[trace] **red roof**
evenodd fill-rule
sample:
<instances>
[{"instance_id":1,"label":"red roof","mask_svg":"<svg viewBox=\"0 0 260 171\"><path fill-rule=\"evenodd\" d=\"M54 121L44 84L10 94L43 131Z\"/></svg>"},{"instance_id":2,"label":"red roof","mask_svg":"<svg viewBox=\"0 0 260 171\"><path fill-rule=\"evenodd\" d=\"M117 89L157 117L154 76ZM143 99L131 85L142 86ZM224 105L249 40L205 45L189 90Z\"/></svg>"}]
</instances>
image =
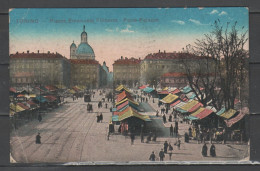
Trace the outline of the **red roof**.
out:
<instances>
[{"instance_id":1,"label":"red roof","mask_svg":"<svg viewBox=\"0 0 260 171\"><path fill-rule=\"evenodd\" d=\"M128 100L126 101L118 106L117 105L117 110L118 110L129 104L129 101Z\"/></svg>"},{"instance_id":2,"label":"red roof","mask_svg":"<svg viewBox=\"0 0 260 171\"><path fill-rule=\"evenodd\" d=\"M26 110L28 110L30 108L22 103L17 103L17 105L18 105Z\"/></svg>"},{"instance_id":3,"label":"red roof","mask_svg":"<svg viewBox=\"0 0 260 171\"><path fill-rule=\"evenodd\" d=\"M147 87L149 85L143 85L139 87L139 89L143 89Z\"/></svg>"},{"instance_id":4,"label":"red roof","mask_svg":"<svg viewBox=\"0 0 260 171\"><path fill-rule=\"evenodd\" d=\"M118 65L136 65L140 63L142 61L139 59L133 58L127 59L129 58L125 58L123 59L119 59L115 61L113 65L115 64Z\"/></svg>"},{"instance_id":5,"label":"red roof","mask_svg":"<svg viewBox=\"0 0 260 171\"><path fill-rule=\"evenodd\" d=\"M127 98L131 100L133 100L131 95L125 91L121 92L121 93L117 95L117 100L115 101L119 102L125 98Z\"/></svg>"},{"instance_id":6,"label":"red roof","mask_svg":"<svg viewBox=\"0 0 260 171\"><path fill-rule=\"evenodd\" d=\"M49 96L44 96L44 99L45 97L48 101L52 102L56 100L57 100L57 98L51 95L47 95Z\"/></svg>"},{"instance_id":7,"label":"red roof","mask_svg":"<svg viewBox=\"0 0 260 171\"><path fill-rule=\"evenodd\" d=\"M169 72L171 73L166 73L161 76L163 77L185 77L188 75L186 73L176 72Z\"/></svg>"},{"instance_id":8,"label":"red roof","mask_svg":"<svg viewBox=\"0 0 260 171\"><path fill-rule=\"evenodd\" d=\"M168 60L175 59L186 59L184 58L188 59L186 58L195 59L203 59L207 57L197 56L187 53L178 53L174 52L172 53L160 52L158 53L149 54L144 58L147 59L164 59Z\"/></svg>"},{"instance_id":9,"label":"red roof","mask_svg":"<svg viewBox=\"0 0 260 171\"><path fill-rule=\"evenodd\" d=\"M175 89L175 90L169 93L174 94L181 92L180 91L179 89Z\"/></svg>"},{"instance_id":10,"label":"red roof","mask_svg":"<svg viewBox=\"0 0 260 171\"><path fill-rule=\"evenodd\" d=\"M207 109L205 108L204 110L195 116L196 117L200 119L202 119L206 117L212 113L213 111L209 109Z\"/></svg>"},{"instance_id":11,"label":"red roof","mask_svg":"<svg viewBox=\"0 0 260 171\"><path fill-rule=\"evenodd\" d=\"M59 58L66 58L61 55L62 54L56 53L15 53L17 54L12 54L11 53L10 58L50 58L54 59Z\"/></svg>"},{"instance_id":12,"label":"red roof","mask_svg":"<svg viewBox=\"0 0 260 171\"><path fill-rule=\"evenodd\" d=\"M202 106L204 106L200 103L197 103L197 104L188 110L188 112L192 112L191 113L195 111L201 107Z\"/></svg>"},{"instance_id":13,"label":"red roof","mask_svg":"<svg viewBox=\"0 0 260 171\"><path fill-rule=\"evenodd\" d=\"M15 89L11 87L10 86L9 91L16 93L16 89Z\"/></svg>"},{"instance_id":14,"label":"red roof","mask_svg":"<svg viewBox=\"0 0 260 171\"><path fill-rule=\"evenodd\" d=\"M54 86L50 86L52 85L48 86L45 86L46 89L50 91L55 91L57 88Z\"/></svg>"},{"instance_id":15,"label":"red roof","mask_svg":"<svg viewBox=\"0 0 260 171\"><path fill-rule=\"evenodd\" d=\"M173 107L180 103L181 101L182 100L177 100L177 101L171 104L170 106Z\"/></svg>"},{"instance_id":16,"label":"red roof","mask_svg":"<svg viewBox=\"0 0 260 171\"><path fill-rule=\"evenodd\" d=\"M170 93L166 90L164 90L157 93L158 94L168 94Z\"/></svg>"},{"instance_id":17,"label":"red roof","mask_svg":"<svg viewBox=\"0 0 260 171\"><path fill-rule=\"evenodd\" d=\"M35 105L37 104L32 101L28 101L26 102L30 105Z\"/></svg>"}]
</instances>

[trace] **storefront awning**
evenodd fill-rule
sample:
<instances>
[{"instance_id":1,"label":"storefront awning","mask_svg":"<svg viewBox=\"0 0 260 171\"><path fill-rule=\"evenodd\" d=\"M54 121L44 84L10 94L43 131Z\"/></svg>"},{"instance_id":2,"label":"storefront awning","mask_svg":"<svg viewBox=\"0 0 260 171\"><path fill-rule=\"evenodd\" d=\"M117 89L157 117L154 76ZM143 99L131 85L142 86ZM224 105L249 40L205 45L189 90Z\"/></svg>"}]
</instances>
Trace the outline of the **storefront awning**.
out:
<instances>
[{"instance_id":1,"label":"storefront awning","mask_svg":"<svg viewBox=\"0 0 260 171\"><path fill-rule=\"evenodd\" d=\"M220 116L220 115L224 113L226 109L224 108L226 107L222 108L220 111L219 110L216 114Z\"/></svg>"},{"instance_id":2,"label":"storefront awning","mask_svg":"<svg viewBox=\"0 0 260 171\"><path fill-rule=\"evenodd\" d=\"M186 104L185 102L179 102L178 104L174 106L174 109L179 108Z\"/></svg>"},{"instance_id":3,"label":"storefront awning","mask_svg":"<svg viewBox=\"0 0 260 171\"><path fill-rule=\"evenodd\" d=\"M154 91L154 89L150 87L147 87L142 90L143 91L147 93L152 93L150 92Z\"/></svg>"},{"instance_id":4,"label":"storefront awning","mask_svg":"<svg viewBox=\"0 0 260 171\"><path fill-rule=\"evenodd\" d=\"M131 117L135 117L140 119L144 121L151 121L150 117L147 115L142 115L138 113L138 112L134 110L130 107L129 107L130 109L123 113L123 114L118 116L118 120L121 121L127 119Z\"/></svg>"},{"instance_id":5,"label":"storefront awning","mask_svg":"<svg viewBox=\"0 0 260 171\"><path fill-rule=\"evenodd\" d=\"M200 113L195 116L196 117L200 119L202 119L208 116L213 113L213 111L209 109L205 108L204 109L204 110L200 112Z\"/></svg>"},{"instance_id":6,"label":"storefront awning","mask_svg":"<svg viewBox=\"0 0 260 171\"><path fill-rule=\"evenodd\" d=\"M176 90L169 92L172 94L176 94L180 92L180 90L178 89L174 89Z\"/></svg>"},{"instance_id":7,"label":"storefront awning","mask_svg":"<svg viewBox=\"0 0 260 171\"><path fill-rule=\"evenodd\" d=\"M200 119L196 117L189 115L191 116L187 116L186 119L192 120L196 120Z\"/></svg>"},{"instance_id":8,"label":"storefront awning","mask_svg":"<svg viewBox=\"0 0 260 171\"><path fill-rule=\"evenodd\" d=\"M218 115L226 119L230 119L233 115L234 116L237 111L233 109L229 109L229 110L225 112L220 115Z\"/></svg>"},{"instance_id":9,"label":"storefront awning","mask_svg":"<svg viewBox=\"0 0 260 171\"><path fill-rule=\"evenodd\" d=\"M128 92L124 91L119 94L117 96L116 102L119 102L125 98L131 99L132 101L132 97Z\"/></svg>"},{"instance_id":10,"label":"storefront awning","mask_svg":"<svg viewBox=\"0 0 260 171\"><path fill-rule=\"evenodd\" d=\"M19 106L20 105L15 105L12 103L10 103L10 109L14 111L15 112L21 112L25 110L25 109Z\"/></svg>"},{"instance_id":11,"label":"storefront awning","mask_svg":"<svg viewBox=\"0 0 260 171\"><path fill-rule=\"evenodd\" d=\"M119 85L116 89L116 91L119 91L117 92L125 90L126 91L130 93L130 91L123 85Z\"/></svg>"},{"instance_id":12,"label":"storefront awning","mask_svg":"<svg viewBox=\"0 0 260 171\"><path fill-rule=\"evenodd\" d=\"M192 113L191 113L190 117L191 116L197 117L195 116L202 112L205 108L202 107L200 108L196 111Z\"/></svg>"},{"instance_id":13,"label":"storefront awning","mask_svg":"<svg viewBox=\"0 0 260 171\"><path fill-rule=\"evenodd\" d=\"M129 101L134 104L137 105L139 105L139 103L134 101L135 100L133 100L126 98L124 99L119 102L115 103L116 107L117 106L125 102L125 101Z\"/></svg>"},{"instance_id":14,"label":"storefront awning","mask_svg":"<svg viewBox=\"0 0 260 171\"><path fill-rule=\"evenodd\" d=\"M170 107L174 107L181 102L181 100L177 100L177 101L171 104Z\"/></svg>"},{"instance_id":15,"label":"storefront awning","mask_svg":"<svg viewBox=\"0 0 260 171\"><path fill-rule=\"evenodd\" d=\"M202 103L197 103L197 104L188 110L188 112L192 112L191 113L195 111L204 105L200 104Z\"/></svg>"},{"instance_id":16,"label":"storefront awning","mask_svg":"<svg viewBox=\"0 0 260 171\"><path fill-rule=\"evenodd\" d=\"M168 104L173 102L179 98L177 95L171 94L169 94L161 100L163 103L167 103Z\"/></svg>"},{"instance_id":17,"label":"storefront awning","mask_svg":"<svg viewBox=\"0 0 260 171\"><path fill-rule=\"evenodd\" d=\"M231 126L238 122L245 117L246 113L244 113L240 111L240 113L235 117L231 119L227 120L225 120L227 127L233 127Z\"/></svg>"},{"instance_id":18,"label":"storefront awning","mask_svg":"<svg viewBox=\"0 0 260 171\"><path fill-rule=\"evenodd\" d=\"M187 111L193 107L200 102L197 102L199 101L193 100L191 101L190 101L181 107L181 109L185 110L186 111Z\"/></svg>"},{"instance_id":19,"label":"storefront awning","mask_svg":"<svg viewBox=\"0 0 260 171\"><path fill-rule=\"evenodd\" d=\"M191 91L192 91L191 87L189 86L187 86L183 88L182 91L182 92L186 94L190 92Z\"/></svg>"},{"instance_id":20,"label":"storefront awning","mask_svg":"<svg viewBox=\"0 0 260 171\"><path fill-rule=\"evenodd\" d=\"M157 94L168 94L170 93L166 90L161 91L157 92Z\"/></svg>"},{"instance_id":21,"label":"storefront awning","mask_svg":"<svg viewBox=\"0 0 260 171\"><path fill-rule=\"evenodd\" d=\"M143 85L139 87L139 89L143 89L147 87L149 85Z\"/></svg>"}]
</instances>

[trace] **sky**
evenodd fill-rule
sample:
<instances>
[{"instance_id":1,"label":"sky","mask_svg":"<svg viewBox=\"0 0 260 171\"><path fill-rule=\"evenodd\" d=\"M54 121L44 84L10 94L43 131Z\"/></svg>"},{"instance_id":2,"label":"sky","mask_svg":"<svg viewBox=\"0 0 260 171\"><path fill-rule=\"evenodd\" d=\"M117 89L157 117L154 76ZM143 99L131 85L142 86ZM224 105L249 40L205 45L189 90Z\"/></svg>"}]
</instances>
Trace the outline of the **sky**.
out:
<instances>
[{"instance_id":1,"label":"sky","mask_svg":"<svg viewBox=\"0 0 260 171\"><path fill-rule=\"evenodd\" d=\"M9 15L9 20L10 54L27 51L34 52L57 52L68 58L70 57L70 46L73 40L78 47L80 40L80 36L83 30L84 24L88 35L88 42L94 50L96 58L102 65L105 60L111 71L114 60L118 59L122 56L127 57L144 58L147 54L165 50L166 52L181 51L186 45L194 43L198 39L203 38L204 34L212 32L214 21L219 19L222 24L237 22L237 29L244 27L244 31L248 30L249 21L248 16L248 8L244 7L225 7L223 8L68 8L58 9L52 8L22 9L11 9Z\"/></svg>"}]
</instances>

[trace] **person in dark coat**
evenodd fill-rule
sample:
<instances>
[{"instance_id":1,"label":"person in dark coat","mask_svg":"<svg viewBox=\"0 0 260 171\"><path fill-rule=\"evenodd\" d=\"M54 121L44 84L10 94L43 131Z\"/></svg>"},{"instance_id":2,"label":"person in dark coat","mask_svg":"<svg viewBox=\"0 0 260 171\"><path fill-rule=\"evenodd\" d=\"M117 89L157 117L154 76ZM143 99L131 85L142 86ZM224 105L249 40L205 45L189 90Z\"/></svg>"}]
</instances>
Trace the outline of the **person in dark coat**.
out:
<instances>
[{"instance_id":1,"label":"person in dark coat","mask_svg":"<svg viewBox=\"0 0 260 171\"><path fill-rule=\"evenodd\" d=\"M161 151L160 150L159 155L160 161L163 161L165 156L162 148Z\"/></svg>"},{"instance_id":2,"label":"person in dark coat","mask_svg":"<svg viewBox=\"0 0 260 171\"><path fill-rule=\"evenodd\" d=\"M163 122L166 123L166 117L164 113L163 118Z\"/></svg>"},{"instance_id":3,"label":"person in dark coat","mask_svg":"<svg viewBox=\"0 0 260 171\"><path fill-rule=\"evenodd\" d=\"M156 159L154 152L155 151L153 151L149 158L150 161L155 161L155 157Z\"/></svg>"},{"instance_id":4,"label":"person in dark coat","mask_svg":"<svg viewBox=\"0 0 260 171\"><path fill-rule=\"evenodd\" d=\"M135 137L134 133L131 133L130 137L131 139L131 145L135 144L134 143Z\"/></svg>"},{"instance_id":5,"label":"person in dark coat","mask_svg":"<svg viewBox=\"0 0 260 171\"><path fill-rule=\"evenodd\" d=\"M173 136L173 127L171 123L170 130L170 136Z\"/></svg>"},{"instance_id":6,"label":"person in dark coat","mask_svg":"<svg viewBox=\"0 0 260 171\"><path fill-rule=\"evenodd\" d=\"M38 121L41 122L42 120L42 115L40 113L38 116Z\"/></svg>"},{"instance_id":7,"label":"person in dark coat","mask_svg":"<svg viewBox=\"0 0 260 171\"><path fill-rule=\"evenodd\" d=\"M164 153L167 153L168 145L167 141L165 141L164 146Z\"/></svg>"},{"instance_id":8,"label":"person in dark coat","mask_svg":"<svg viewBox=\"0 0 260 171\"><path fill-rule=\"evenodd\" d=\"M203 157L207 156L207 151L208 149L206 144L205 142L202 148L202 156L205 156Z\"/></svg>"},{"instance_id":9,"label":"person in dark coat","mask_svg":"<svg viewBox=\"0 0 260 171\"><path fill-rule=\"evenodd\" d=\"M153 135L153 139L151 139L155 142L157 138L156 131Z\"/></svg>"},{"instance_id":10,"label":"person in dark coat","mask_svg":"<svg viewBox=\"0 0 260 171\"><path fill-rule=\"evenodd\" d=\"M99 114L95 117L97 117L97 123L100 122L100 115Z\"/></svg>"},{"instance_id":11,"label":"person in dark coat","mask_svg":"<svg viewBox=\"0 0 260 171\"><path fill-rule=\"evenodd\" d=\"M210 156L215 157L216 157L216 150L215 152L216 149L214 144L212 144L210 148Z\"/></svg>"},{"instance_id":12,"label":"person in dark coat","mask_svg":"<svg viewBox=\"0 0 260 171\"><path fill-rule=\"evenodd\" d=\"M192 137L192 130L190 126L188 130L189 132L189 137Z\"/></svg>"},{"instance_id":13,"label":"person in dark coat","mask_svg":"<svg viewBox=\"0 0 260 171\"><path fill-rule=\"evenodd\" d=\"M144 143L144 136L142 132L140 136L141 138L141 143Z\"/></svg>"},{"instance_id":14,"label":"person in dark coat","mask_svg":"<svg viewBox=\"0 0 260 171\"><path fill-rule=\"evenodd\" d=\"M36 144L41 144L41 137L39 132L38 135L36 137Z\"/></svg>"},{"instance_id":15,"label":"person in dark coat","mask_svg":"<svg viewBox=\"0 0 260 171\"><path fill-rule=\"evenodd\" d=\"M172 122L172 115L170 114L168 121L171 122Z\"/></svg>"},{"instance_id":16,"label":"person in dark coat","mask_svg":"<svg viewBox=\"0 0 260 171\"><path fill-rule=\"evenodd\" d=\"M105 105L106 109L107 109L108 105L107 102Z\"/></svg>"},{"instance_id":17,"label":"person in dark coat","mask_svg":"<svg viewBox=\"0 0 260 171\"><path fill-rule=\"evenodd\" d=\"M166 114L168 114L168 107L166 107Z\"/></svg>"},{"instance_id":18,"label":"person in dark coat","mask_svg":"<svg viewBox=\"0 0 260 171\"><path fill-rule=\"evenodd\" d=\"M159 111L157 109L156 113L156 117L160 116L159 115Z\"/></svg>"},{"instance_id":19,"label":"person in dark coat","mask_svg":"<svg viewBox=\"0 0 260 171\"><path fill-rule=\"evenodd\" d=\"M99 118L101 123L102 123L103 117L102 112L99 117L101 118Z\"/></svg>"}]
</instances>

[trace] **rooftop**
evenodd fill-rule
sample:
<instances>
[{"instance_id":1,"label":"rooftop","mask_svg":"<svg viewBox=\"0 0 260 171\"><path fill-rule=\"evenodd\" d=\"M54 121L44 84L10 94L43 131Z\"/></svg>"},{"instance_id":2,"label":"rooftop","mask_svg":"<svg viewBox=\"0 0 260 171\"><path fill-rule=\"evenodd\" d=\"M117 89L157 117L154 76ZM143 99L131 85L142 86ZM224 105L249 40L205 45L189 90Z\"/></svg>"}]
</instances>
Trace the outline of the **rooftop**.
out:
<instances>
[{"instance_id":1,"label":"rooftop","mask_svg":"<svg viewBox=\"0 0 260 171\"><path fill-rule=\"evenodd\" d=\"M162 59L166 60L175 59L188 58L193 59L201 59L206 58L201 56L196 56L192 54L179 52L160 52L160 51L157 53L149 54L145 57L145 61L147 59Z\"/></svg>"},{"instance_id":2,"label":"rooftop","mask_svg":"<svg viewBox=\"0 0 260 171\"><path fill-rule=\"evenodd\" d=\"M139 64L141 61L141 59L132 58L128 59L129 58L122 58L121 56L121 59L116 60L113 65L115 64L118 65L130 65L128 64L134 65Z\"/></svg>"},{"instance_id":3,"label":"rooftop","mask_svg":"<svg viewBox=\"0 0 260 171\"><path fill-rule=\"evenodd\" d=\"M30 54L28 50L27 53L23 53L25 52L21 53L17 52L18 53L12 54L11 53L10 58L41 58L46 59L46 58L48 59L53 58L51 59L62 58L68 59L66 58L60 54L56 52L57 53L49 53L51 52L43 53L37 53L31 52Z\"/></svg>"},{"instance_id":4,"label":"rooftop","mask_svg":"<svg viewBox=\"0 0 260 171\"><path fill-rule=\"evenodd\" d=\"M95 60L87 59L70 59L70 62L73 64L99 64L99 62Z\"/></svg>"}]
</instances>

